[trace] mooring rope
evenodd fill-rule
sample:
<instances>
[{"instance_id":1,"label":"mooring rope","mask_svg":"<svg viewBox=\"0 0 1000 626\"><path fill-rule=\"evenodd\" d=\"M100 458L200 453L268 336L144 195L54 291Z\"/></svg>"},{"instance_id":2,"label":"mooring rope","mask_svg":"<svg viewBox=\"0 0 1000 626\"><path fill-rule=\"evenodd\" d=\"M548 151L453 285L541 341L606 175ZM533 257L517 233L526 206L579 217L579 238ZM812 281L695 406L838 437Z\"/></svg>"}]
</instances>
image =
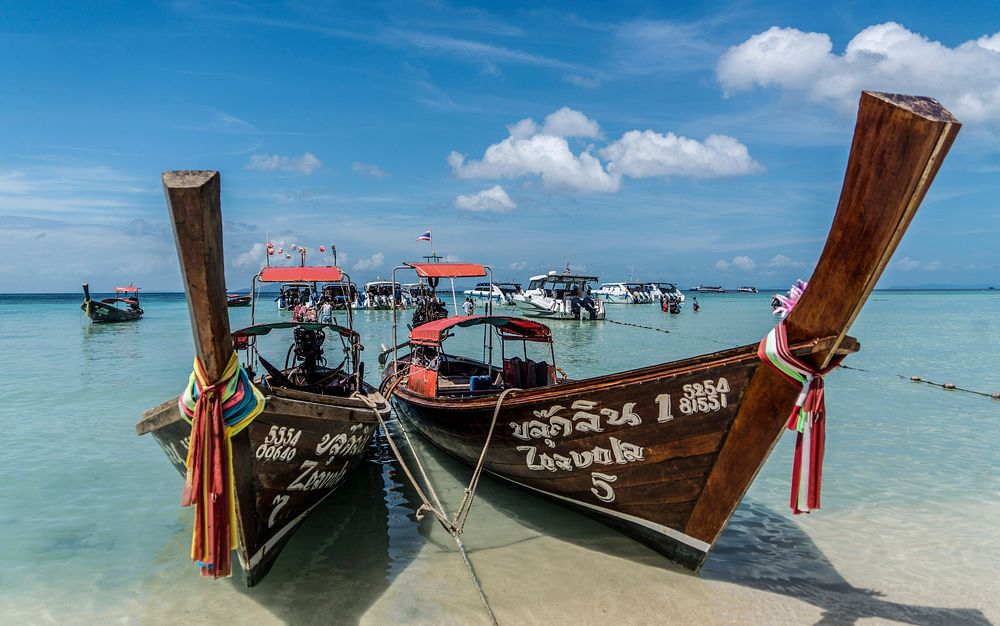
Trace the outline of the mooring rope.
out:
<instances>
[{"instance_id":1,"label":"mooring rope","mask_svg":"<svg viewBox=\"0 0 1000 626\"><path fill-rule=\"evenodd\" d=\"M427 497L394 441L390 432L375 404L370 398L359 393L355 393L355 397L362 399L374 412L385 434L388 443L401 468L415 490L422 503L415 513L417 520L421 519L424 511L430 511L453 539L466 565L478 594L492 624L498 624L481 582L461 539L462 534L472 505L503 401L511 393L519 390L513 387L503 391L498 398L484 445L469 484L465 489L462 502L451 519L448 519L446 511L431 482L402 421L396 420L433 502ZM385 388L385 398L390 398L405 376L400 374Z\"/></svg>"}]
</instances>

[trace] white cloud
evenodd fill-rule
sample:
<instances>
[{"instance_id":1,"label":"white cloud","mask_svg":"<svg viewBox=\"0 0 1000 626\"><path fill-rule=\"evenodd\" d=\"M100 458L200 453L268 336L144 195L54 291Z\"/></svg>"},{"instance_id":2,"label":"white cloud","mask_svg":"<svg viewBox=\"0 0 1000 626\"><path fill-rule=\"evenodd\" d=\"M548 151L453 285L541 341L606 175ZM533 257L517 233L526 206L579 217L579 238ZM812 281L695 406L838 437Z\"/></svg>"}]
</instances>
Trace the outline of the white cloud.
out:
<instances>
[{"instance_id":1,"label":"white cloud","mask_svg":"<svg viewBox=\"0 0 1000 626\"><path fill-rule=\"evenodd\" d=\"M488 147L482 160L466 162L464 156L454 151L449 154L448 161L457 177L465 179L481 179L514 178L530 175L539 175L546 189L585 192L612 192L620 189L620 179L607 173L599 159L586 150L578 155L572 152L565 138L538 133L526 138L510 137Z\"/></svg>"},{"instance_id":2,"label":"white cloud","mask_svg":"<svg viewBox=\"0 0 1000 626\"><path fill-rule=\"evenodd\" d=\"M373 177L380 178L389 175L376 164L360 162L354 162L352 165L352 171L356 173L363 174Z\"/></svg>"},{"instance_id":3,"label":"white cloud","mask_svg":"<svg viewBox=\"0 0 1000 626\"><path fill-rule=\"evenodd\" d=\"M542 133L564 137L572 137L595 138L599 137L601 133L599 124L580 112L566 107L562 108L548 115L545 119Z\"/></svg>"},{"instance_id":4,"label":"white cloud","mask_svg":"<svg viewBox=\"0 0 1000 626\"><path fill-rule=\"evenodd\" d=\"M673 175L696 177L712 177L750 174L763 168L750 158L747 147L727 135L711 135L703 143L669 133L665 135L651 131L630 131L600 151L591 144L576 154L570 147L568 138L600 138L600 126L581 112L564 107L544 118L544 124L540 126L531 118L523 119L507 127L509 134L507 138L486 148L482 160L467 160L465 156L455 151L450 152L447 160L456 176L463 179L510 179L528 176L539 176L545 189L575 192L615 192L620 189L623 176L638 178ZM601 160L602 156L609 161L606 166Z\"/></svg>"},{"instance_id":5,"label":"white cloud","mask_svg":"<svg viewBox=\"0 0 1000 626\"><path fill-rule=\"evenodd\" d=\"M643 178L659 176L684 176L700 178L745 175L761 171L762 167L751 158L747 147L735 139L725 135L710 135L702 142L669 133L665 135L649 130L643 131L633 130L627 132L618 140L601 150L601 155L609 161L608 168L609 172L636 178Z\"/></svg>"},{"instance_id":6,"label":"white cloud","mask_svg":"<svg viewBox=\"0 0 1000 626\"><path fill-rule=\"evenodd\" d=\"M457 208L477 212L508 212L518 206L500 185L496 185L491 188L483 190L475 194L457 196L454 203Z\"/></svg>"},{"instance_id":7,"label":"white cloud","mask_svg":"<svg viewBox=\"0 0 1000 626\"><path fill-rule=\"evenodd\" d=\"M516 261L518 262L513 262L508 265L509 269L513 271L520 271L526 269L529 265L529 263L525 261Z\"/></svg>"},{"instance_id":8,"label":"white cloud","mask_svg":"<svg viewBox=\"0 0 1000 626\"><path fill-rule=\"evenodd\" d=\"M264 171L285 171L308 175L321 166L321 162L313 153L305 152L302 157L292 157L276 155L258 154L252 155L249 163L245 165L245 169Z\"/></svg>"},{"instance_id":9,"label":"white cloud","mask_svg":"<svg viewBox=\"0 0 1000 626\"><path fill-rule=\"evenodd\" d=\"M935 271L941 268L941 262L937 260L930 261L925 263L909 257L904 257L897 262L896 267L903 271L923 270L926 271Z\"/></svg>"},{"instance_id":10,"label":"white cloud","mask_svg":"<svg viewBox=\"0 0 1000 626\"><path fill-rule=\"evenodd\" d=\"M803 262L794 260L787 256L781 254L777 254L765 264L770 268L801 267L805 265Z\"/></svg>"},{"instance_id":11,"label":"white cloud","mask_svg":"<svg viewBox=\"0 0 1000 626\"><path fill-rule=\"evenodd\" d=\"M587 89L593 89L599 87L603 82L601 78L597 77L589 77L572 74L564 76L564 81L570 84Z\"/></svg>"},{"instance_id":12,"label":"white cloud","mask_svg":"<svg viewBox=\"0 0 1000 626\"><path fill-rule=\"evenodd\" d=\"M265 244L257 242L253 244L249 251L239 254L232 262L233 268L258 268L264 264L267 253Z\"/></svg>"},{"instance_id":13,"label":"white cloud","mask_svg":"<svg viewBox=\"0 0 1000 626\"><path fill-rule=\"evenodd\" d=\"M715 268L723 271L727 271L731 269L739 270L748 272L756 269L757 264L750 256L735 256L731 261L719 260L715 263Z\"/></svg>"},{"instance_id":14,"label":"white cloud","mask_svg":"<svg viewBox=\"0 0 1000 626\"><path fill-rule=\"evenodd\" d=\"M354 263L353 270L358 271L364 271L377 269L383 267L385 263L384 259L384 255L382 252L378 252L366 259L362 259Z\"/></svg>"},{"instance_id":15,"label":"white cloud","mask_svg":"<svg viewBox=\"0 0 1000 626\"><path fill-rule=\"evenodd\" d=\"M825 33L803 32L793 28L773 27L728 50L721 58L716 69L718 79L727 95L754 88L774 86L802 94L811 101L831 101L846 111L854 109L861 89L931 95L939 99L962 121L1000 123L1000 33L965 42L953 48L914 32L893 21L868 27L858 33L847 45L842 54L834 53L831 37Z\"/></svg>"}]
</instances>

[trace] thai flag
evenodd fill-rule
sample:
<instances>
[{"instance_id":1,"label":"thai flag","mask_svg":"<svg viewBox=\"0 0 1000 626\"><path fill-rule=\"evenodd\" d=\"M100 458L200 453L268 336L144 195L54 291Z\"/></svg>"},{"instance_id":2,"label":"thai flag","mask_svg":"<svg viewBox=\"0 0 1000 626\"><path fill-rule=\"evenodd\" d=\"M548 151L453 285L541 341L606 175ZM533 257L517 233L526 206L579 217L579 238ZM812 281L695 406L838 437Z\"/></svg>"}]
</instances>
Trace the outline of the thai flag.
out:
<instances>
[{"instance_id":1,"label":"thai flag","mask_svg":"<svg viewBox=\"0 0 1000 626\"><path fill-rule=\"evenodd\" d=\"M427 230L415 240L420 241L426 241L430 242L432 239L431 233L431 229L427 229Z\"/></svg>"}]
</instances>

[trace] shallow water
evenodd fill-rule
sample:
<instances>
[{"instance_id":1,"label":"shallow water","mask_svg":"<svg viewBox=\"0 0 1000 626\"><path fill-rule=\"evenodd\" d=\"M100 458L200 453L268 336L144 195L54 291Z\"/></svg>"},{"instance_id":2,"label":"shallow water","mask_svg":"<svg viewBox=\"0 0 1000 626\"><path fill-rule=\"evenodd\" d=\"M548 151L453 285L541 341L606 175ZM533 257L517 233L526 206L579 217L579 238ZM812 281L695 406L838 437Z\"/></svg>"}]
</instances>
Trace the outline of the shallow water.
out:
<instances>
[{"instance_id":1,"label":"shallow water","mask_svg":"<svg viewBox=\"0 0 1000 626\"><path fill-rule=\"evenodd\" d=\"M1000 401L911 383L909 375L986 391L1000 391L1000 295L989 292L875 292L851 331L863 346L846 364L870 371L839 370L828 376L828 431L823 510L794 518L787 509L792 436L782 438L698 577L678 569L651 551L600 524L484 476L463 538L499 622L828 623L982 624L1000 621ZM134 425L143 410L176 394L186 381L193 352L184 297L172 294L144 296L145 318L138 323L91 327L72 296L0 296L0 357L8 365L7 382L0 392L0 425L7 439L0 457L0 611L5 623L163 623L206 618L261 623L487 623L484 611L453 541L429 518L414 520L417 501L382 442L343 488L309 516L262 585L246 591L239 580L203 580L186 558L191 513L179 507L180 479L151 438L134 436ZM606 323L553 322L558 364L576 378L611 372L757 341L772 326L767 294L698 295L703 310L669 317L654 306L609 306L609 318L670 329L669 334ZM471 471L415 438L417 450L444 501L454 509ZM355 324L364 337L366 369L375 382L379 344L390 344L389 312L359 312ZM474 352L482 337L473 331L451 341ZM231 309L234 327L249 322L249 309ZM260 304L267 320L279 319L269 300Z\"/></svg>"}]
</instances>

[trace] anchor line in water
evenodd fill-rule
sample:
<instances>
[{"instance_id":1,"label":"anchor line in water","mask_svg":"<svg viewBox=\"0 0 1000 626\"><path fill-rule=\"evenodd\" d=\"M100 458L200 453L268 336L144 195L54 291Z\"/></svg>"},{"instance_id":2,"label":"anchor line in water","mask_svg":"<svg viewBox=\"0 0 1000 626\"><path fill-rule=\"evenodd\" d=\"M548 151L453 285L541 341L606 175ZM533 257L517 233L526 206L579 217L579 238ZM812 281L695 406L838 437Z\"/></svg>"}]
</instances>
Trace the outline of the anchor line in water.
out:
<instances>
[{"instance_id":1,"label":"anchor line in water","mask_svg":"<svg viewBox=\"0 0 1000 626\"><path fill-rule=\"evenodd\" d=\"M938 383L923 379L921 376L914 375L910 376L874 371L862 368L839 364L838 368L862 372L889 377L912 380L912 382L925 384L951 391L958 391L1000 400L1000 392L987 392L960 387L952 383ZM676 334L681 336L695 338L731 347L739 347L738 344L719 340L708 337L647 326L639 324L606 319L605 321L614 324L659 332L667 334Z\"/></svg>"},{"instance_id":2,"label":"anchor line in water","mask_svg":"<svg viewBox=\"0 0 1000 626\"><path fill-rule=\"evenodd\" d=\"M433 501L433 505L421 488L392 437L386 424L377 410L375 412L390 448L404 473L416 492L422 503L415 513L417 520L422 519L424 511L430 511L441 525L453 539L469 572L474 586L492 624L499 625L477 573L461 539L480 479L502 404L509 394L520 389L510 388L503 391L497 400L492 421L481 453L469 484L465 489L462 502L450 520L430 480L401 419L396 421ZM389 399L403 378L401 374L386 387L385 396ZM374 406L373 402L359 394L358 396Z\"/></svg>"}]
</instances>

